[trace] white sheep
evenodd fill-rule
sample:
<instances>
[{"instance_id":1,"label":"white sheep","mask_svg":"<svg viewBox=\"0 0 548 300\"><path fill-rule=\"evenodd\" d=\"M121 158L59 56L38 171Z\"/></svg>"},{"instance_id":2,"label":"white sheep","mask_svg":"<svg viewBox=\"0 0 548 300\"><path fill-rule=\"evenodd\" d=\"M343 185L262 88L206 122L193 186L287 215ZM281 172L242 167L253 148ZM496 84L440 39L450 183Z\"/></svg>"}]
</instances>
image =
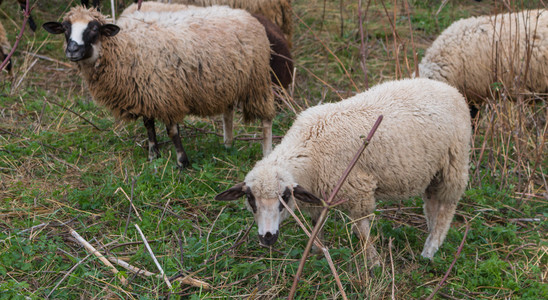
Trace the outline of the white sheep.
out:
<instances>
[{"instance_id":1,"label":"white sheep","mask_svg":"<svg viewBox=\"0 0 548 300\"><path fill-rule=\"evenodd\" d=\"M431 259L444 240L455 212L457 204L467 185L471 129L471 121L465 99L456 89L442 82L426 79L407 79L384 83L344 101L313 107L301 113L283 139L271 154L259 161L247 175L244 181L217 195L215 200L234 200L246 195L248 209L254 213L260 240L263 244L271 245L277 240L279 224L289 215L279 199L293 209L295 205L292 195L311 215L314 222L319 216L320 208L309 205L320 203L319 197L330 194L345 169L363 142L362 136L368 133L379 115L384 115L383 121L338 194L341 199L348 199L337 207L346 212L356 223L355 231L363 241L368 241L370 226L367 216L374 212L375 201L393 201L423 195L424 207L429 233L421 255ZM374 262L377 258L377 254L373 247L368 247L367 254Z\"/></svg>"},{"instance_id":2,"label":"white sheep","mask_svg":"<svg viewBox=\"0 0 548 300\"><path fill-rule=\"evenodd\" d=\"M246 10L255 15L262 15L280 27L284 34L290 48L292 47L293 24L293 14L291 4L291 0L157 0L160 2L165 2L195 5L200 6L227 5L233 8L237 8Z\"/></svg>"},{"instance_id":3,"label":"white sheep","mask_svg":"<svg viewBox=\"0 0 548 300\"><path fill-rule=\"evenodd\" d=\"M420 77L439 80L453 85L463 93L471 104L479 105L483 103L485 98L490 96L493 83L498 82L503 84L513 93L526 91L544 93L548 91L548 12L544 10L526 10L520 12L468 18L456 22L443 31L440 35L427 50L424 57L419 65L419 73Z\"/></svg>"},{"instance_id":4,"label":"white sheep","mask_svg":"<svg viewBox=\"0 0 548 300\"><path fill-rule=\"evenodd\" d=\"M149 136L149 155L151 159L158 155L154 119L159 119L165 124L176 149L178 166L187 166L189 162L180 140L177 123L181 122L187 114L203 116L223 115L224 142L228 146L232 141L233 107L239 104L242 108L245 122L259 118L263 120L263 153L269 153L271 148L271 121L275 114L273 96L270 86L270 52L269 43L263 26L247 12L218 6L180 11L173 13L163 12L159 22L157 11L153 14L141 13L141 18L125 18L116 25L106 23L106 18L94 9L87 9L80 6L72 8L66 15L63 22L48 22L42 26L49 32L55 34L65 33L66 43L65 55L78 66L94 100L110 109L118 119L132 120L142 116Z\"/></svg>"}]
</instances>

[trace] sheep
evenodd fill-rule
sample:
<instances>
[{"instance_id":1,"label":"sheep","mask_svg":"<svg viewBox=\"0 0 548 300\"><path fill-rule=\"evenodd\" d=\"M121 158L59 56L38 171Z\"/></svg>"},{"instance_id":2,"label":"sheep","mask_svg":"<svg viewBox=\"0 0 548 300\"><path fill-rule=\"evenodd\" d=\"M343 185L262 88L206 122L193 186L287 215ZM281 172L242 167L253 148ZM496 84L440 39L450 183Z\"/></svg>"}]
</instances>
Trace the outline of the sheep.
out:
<instances>
[{"instance_id":1,"label":"sheep","mask_svg":"<svg viewBox=\"0 0 548 300\"><path fill-rule=\"evenodd\" d=\"M292 81L293 62L288 43L283 34L280 28L265 17L260 15L252 14L264 27L271 46L271 54L270 65L273 72L271 75L271 81L275 84L284 88L287 88ZM180 4L171 4L156 2L143 2L140 11L143 12L171 12L195 8L196 6ZM135 16L131 16L138 10L137 4L132 4L125 9L120 16L121 19Z\"/></svg>"},{"instance_id":2,"label":"sheep","mask_svg":"<svg viewBox=\"0 0 548 300\"><path fill-rule=\"evenodd\" d=\"M291 0L173 0L169 2L194 5L199 6L227 5L233 8L237 8L244 9L253 14L262 15L280 27L284 34L288 42L290 49L292 45L293 26ZM160 2L168 2L167 0L157 0Z\"/></svg>"},{"instance_id":3,"label":"sheep","mask_svg":"<svg viewBox=\"0 0 548 300\"><path fill-rule=\"evenodd\" d=\"M165 123L169 135L176 149L178 166L185 167L190 163L180 141L177 123L181 122L187 114L202 116L223 115L224 142L228 147L233 141L232 127L233 109L238 104L242 107L244 121L249 122L259 118L263 120L263 154L270 152L272 139L271 126L275 111L273 97L270 87L269 68L268 62L270 54L269 44L264 30L260 23L247 12L218 6L163 14L161 20L151 14L142 13L140 18L125 18L116 25L106 23L105 17L93 8L88 10L80 5L71 9L65 16L63 22L47 22L43 26L48 32L54 34L65 33L66 43L65 52L68 59L75 62L94 100L110 109L116 118L128 121L142 117L149 137L149 160L159 156L154 125L155 118Z\"/></svg>"},{"instance_id":4,"label":"sheep","mask_svg":"<svg viewBox=\"0 0 548 300\"><path fill-rule=\"evenodd\" d=\"M7 34L1 22L0 25L0 65L5 60L11 50L11 46L8 39L7 38ZM11 59L11 57L6 66L6 70L11 73L12 66Z\"/></svg>"},{"instance_id":5,"label":"sheep","mask_svg":"<svg viewBox=\"0 0 548 300\"><path fill-rule=\"evenodd\" d=\"M286 89L292 81L292 77L293 63L289 43L278 26L262 15L252 14L265 28L271 47L272 55L271 53L270 65L272 70L271 77L271 81L277 85Z\"/></svg>"},{"instance_id":6,"label":"sheep","mask_svg":"<svg viewBox=\"0 0 548 300\"><path fill-rule=\"evenodd\" d=\"M260 160L246 176L244 181L218 194L216 200L235 200L245 195L247 208L253 212L258 227L259 241L266 245L274 245L279 233L279 224L289 215L280 201L284 201L292 210L296 206L294 198L310 213L314 224L319 216L321 201L319 197L332 191L342 173L363 142L360 137L368 133L379 115L384 115L383 121L339 192L338 197L348 200L337 207L345 211L356 224L354 231L363 242L369 242L370 225L367 216L374 212L375 200L388 201L401 200L422 194L429 235L421 255L431 259L444 240L453 217L457 204L467 185L471 130L471 121L465 99L455 88L439 81L418 78L387 82L341 102L321 105L310 108L300 114L279 145L267 156ZM377 252L369 246L366 253L374 263L377 259Z\"/></svg>"},{"instance_id":7,"label":"sheep","mask_svg":"<svg viewBox=\"0 0 548 300\"><path fill-rule=\"evenodd\" d=\"M419 77L441 80L458 88L465 96L471 105L473 115L477 114L477 107L483 103L485 98L491 95L491 87L494 82L502 82L513 94L525 90L542 93L548 92L548 60L548 12L544 10L528 10L520 12L468 18L455 22L441 33L426 51L424 57L419 65Z\"/></svg>"},{"instance_id":8,"label":"sheep","mask_svg":"<svg viewBox=\"0 0 548 300\"><path fill-rule=\"evenodd\" d=\"M29 14L28 22L29 26L33 32L35 32L37 28L37 26L32 16L30 15ZM21 9L24 11L26 8L26 0L17 0ZM0 5L2 4L3 0L0 0Z\"/></svg>"}]
</instances>

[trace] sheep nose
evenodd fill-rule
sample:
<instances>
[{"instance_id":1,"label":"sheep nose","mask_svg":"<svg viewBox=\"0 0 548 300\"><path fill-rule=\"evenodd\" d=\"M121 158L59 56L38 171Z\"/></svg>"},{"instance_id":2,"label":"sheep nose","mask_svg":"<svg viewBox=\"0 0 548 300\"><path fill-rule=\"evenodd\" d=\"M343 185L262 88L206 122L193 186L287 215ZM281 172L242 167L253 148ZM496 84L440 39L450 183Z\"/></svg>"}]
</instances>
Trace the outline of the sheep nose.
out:
<instances>
[{"instance_id":1,"label":"sheep nose","mask_svg":"<svg viewBox=\"0 0 548 300\"><path fill-rule=\"evenodd\" d=\"M278 237L278 232L277 232L274 234L270 233L272 232L268 232L264 235L259 235L260 242L265 245L269 246L273 245L276 241Z\"/></svg>"},{"instance_id":2,"label":"sheep nose","mask_svg":"<svg viewBox=\"0 0 548 300\"><path fill-rule=\"evenodd\" d=\"M79 50L79 46L75 41L71 40L70 40L67 46L67 47L66 51L72 53L76 52Z\"/></svg>"}]
</instances>

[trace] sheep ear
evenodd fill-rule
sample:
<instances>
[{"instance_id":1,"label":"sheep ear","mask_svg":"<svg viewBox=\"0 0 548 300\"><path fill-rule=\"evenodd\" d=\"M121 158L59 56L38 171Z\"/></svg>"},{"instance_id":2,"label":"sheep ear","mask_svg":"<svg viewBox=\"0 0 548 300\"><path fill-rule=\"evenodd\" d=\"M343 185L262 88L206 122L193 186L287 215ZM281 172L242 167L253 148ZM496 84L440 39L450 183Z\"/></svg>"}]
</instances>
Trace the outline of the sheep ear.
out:
<instances>
[{"instance_id":1,"label":"sheep ear","mask_svg":"<svg viewBox=\"0 0 548 300\"><path fill-rule=\"evenodd\" d=\"M309 192L299 185L297 185L297 186L293 188L293 194L295 198L301 201L314 204L320 204L323 202L322 201L311 193Z\"/></svg>"},{"instance_id":2,"label":"sheep ear","mask_svg":"<svg viewBox=\"0 0 548 300\"><path fill-rule=\"evenodd\" d=\"M42 25L42 26L46 31L52 34L60 34L65 32L65 29L61 23L57 22L47 22Z\"/></svg>"},{"instance_id":3,"label":"sheep ear","mask_svg":"<svg viewBox=\"0 0 548 300\"><path fill-rule=\"evenodd\" d=\"M101 26L100 31L103 36L110 37L115 36L120 30L120 29L117 25L111 24L106 24Z\"/></svg>"},{"instance_id":4,"label":"sheep ear","mask_svg":"<svg viewBox=\"0 0 548 300\"><path fill-rule=\"evenodd\" d=\"M244 186L245 188L245 182L241 182L232 187L225 191L217 195L214 199L216 200L225 201L229 201L236 200L245 195Z\"/></svg>"}]
</instances>

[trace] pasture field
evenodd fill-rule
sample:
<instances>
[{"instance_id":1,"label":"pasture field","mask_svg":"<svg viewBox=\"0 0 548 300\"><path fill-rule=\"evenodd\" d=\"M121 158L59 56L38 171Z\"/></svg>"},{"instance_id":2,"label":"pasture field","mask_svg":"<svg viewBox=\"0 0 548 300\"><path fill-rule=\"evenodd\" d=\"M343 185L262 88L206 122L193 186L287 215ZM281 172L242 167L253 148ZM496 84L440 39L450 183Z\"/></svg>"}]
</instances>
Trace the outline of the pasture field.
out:
<instances>
[{"instance_id":1,"label":"pasture field","mask_svg":"<svg viewBox=\"0 0 548 300\"><path fill-rule=\"evenodd\" d=\"M174 148L160 125L161 159L147 161L146 132L141 122L119 123L109 112L92 101L74 66L63 56L63 36L51 36L41 29L34 33L26 29L13 58L14 74L1 73L0 87L0 299L227 299L231 298L278 299L288 295L308 238L293 218L284 222L278 242L270 249L259 244L253 219L242 201L216 202L213 196L240 181L262 155L259 142L254 139L260 134L259 123L244 126L238 113L234 146L226 150L222 144L222 119L188 117L180 129L192 167L181 171L176 167ZM444 244L430 263L420 256L427 234L420 197L393 203L379 203L372 224L376 247L383 259L380 267L369 270L357 238L352 233L349 217L334 208L327 217L325 240L338 275L333 274L324 255L310 255L295 294L300 299L342 299L342 294L336 283L338 278L348 299L426 299L439 286L435 299L548 299L548 160L546 95L524 94L509 101L503 84L493 82L493 95L481 109L475 127L469 183ZM286 103L280 103L274 125L274 136L283 137L298 112L320 103L339 101L382 81L410 76L428 46L442 30L459 18L545 6L545 1L495 0L381 0L361 1L361 22L359 0L293 0L295 84L286 94ZM103 254L156 274L160 274L136 228L137 223L172 285L171 291L163 278L134 273L116 265L118 275L88 251L70 234L71 228ZM59 19L76 1L31 0L35 5L33 15L38 24ZM13 45L23 19L15 0L5 0L0 7L0 18ZM103 12L110 13L110 5L104 1ZM309 225L309 217L300 217Z\"/></svg>"}]
</instances>

